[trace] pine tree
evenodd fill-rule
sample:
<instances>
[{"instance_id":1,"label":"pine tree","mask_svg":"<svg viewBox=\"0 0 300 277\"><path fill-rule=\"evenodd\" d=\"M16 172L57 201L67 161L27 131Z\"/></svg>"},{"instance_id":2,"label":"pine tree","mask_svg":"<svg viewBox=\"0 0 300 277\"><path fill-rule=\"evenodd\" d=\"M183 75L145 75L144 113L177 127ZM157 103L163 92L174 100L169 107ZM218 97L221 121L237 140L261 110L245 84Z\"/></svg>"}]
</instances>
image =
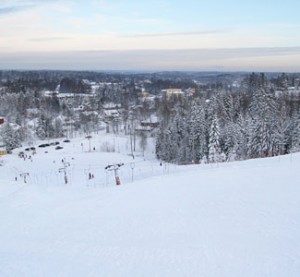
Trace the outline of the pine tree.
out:
<instances>
[{"instance_id":1,"label":"pine tree","mask_svg":"<svg viewBox=\"0 0 300 277\"><path fill-rule=\"evenodd\" d=\"M190 131L189 138L189 146L191 150L190 150L192 154L192 161L197 162L201 161L206 154L207 152L207 145L206 141L207 131L207 123L205 117L205 111L203 105L199 102L201 101L194 101L192 104L190 117L189 122Z\"/></svg>"},{"instance_id":2,"label":"pine tree","mask_svg":"<svg viewBox=\"0 0 300 277\"><path fill-rule=\"evenodd\" d=\"M287 127L286 136L286 141L288 150L292 152L295 152L300 150L300 113L294 113L292 117L289 121L289 123Z\"/></svg>"},{"instance_id":3,"label":"pine tree","mask_svg":"<svg viewBox=\"0 0 300 277\"><path fill-rule=\"evenodd\" d=\"M46 137L46 118L44 114L41 114L41 117L38 119L36 129L35 131L37 136L42 139L45 139Z\"/></svg>"},{"instance_id":4,"label":"pine tree","mask_svg":"<svg viewBox=\"0 0 300 277\"><path fill-rule=\"evenodd\" d=\"M218 121L216 117L217 116L214 116L211 124L209 136L209 153L208 158L210 163L220 162L221 161L221 157L220 138L220 133Z\"/></svg>"},{"instance_id":5,"label":"pine tree","mask_svg":"<svg viewBox=\"0 0 300 277\"><path fill-rule=\"evenodd\" d=\"M49 117L44 113L43 112L38 120L36 128L36 134L40 139L50 138L54 137L54 127L53 127L51 118Z\"/></svg>"},{"instance_id":6,"label":"pine tree","mask_svg":"<svg viewBox=\"0 0 300 277\"><path fill-rule=\"evenodd\" d=\"M251 144L249 156L254 157L268 156L272 154L272 150L277 142L273 140L277 127L275 120L277 116L278 111L274 95L269 92L264 88L263 88L256 91L253 96L253 100L250 106L250 112L252 120L251 125L252 125L251 138L250 144Z\"/></svg>"},{"instance_id":7,"label":"pine tree","mask_svg":"<svg viewBox=\"0 0 300 277\"><path fill-rule=\"evenodd\" d=\"M183 113L181 116L178 112L175 117L170 126L170 131L173 142L171 145L173 146L171 150L174 156L175 156L175 160L173 160L177 163L182 163L185 159L184 160L185 152L187 150L183 149L187 147L187 146L184 139L187 134L188 136L188 131L187 133L186 128L185 119Z\"/></svg>"},{"instance_id":8,"label":"pine tree","mask_svg":"<svg viewBox=\"0 0 300 277\"><path fill-rule=\"evenodd\" d=\"M18 147L20 147L20 141L15 130L11 127L9 123L6 123L3 128L1 133L1 137L4 144L6 148L6 151L9 153L14 149Z\"/></svg>"}]
</instances>

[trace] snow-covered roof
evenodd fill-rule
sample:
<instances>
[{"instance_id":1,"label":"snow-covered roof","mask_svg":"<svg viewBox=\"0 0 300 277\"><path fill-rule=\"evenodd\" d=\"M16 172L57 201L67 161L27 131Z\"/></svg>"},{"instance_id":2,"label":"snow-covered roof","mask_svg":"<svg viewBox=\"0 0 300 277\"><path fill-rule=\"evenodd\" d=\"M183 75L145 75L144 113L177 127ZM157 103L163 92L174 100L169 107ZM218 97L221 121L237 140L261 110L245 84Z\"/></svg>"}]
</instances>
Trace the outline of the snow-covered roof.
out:
<instances>
[{"instance_id":1,"label":"snow-covered roof","mask_svg":"<svg viewBox=\"0 0 300 277\"><path fill-rule=\"evenodd\" d=\"M94 97L94 95L81 93L60 93L56 96L59 98L72 98L81 96L82 97Z\"/></svg>"},{"instance_id":2,"label":"snow-covered roof","mask_svg":"<svg viewBox=\"0 0 300 277\"><path fill-rule=\"evenodd\" d=\"M94 111L85 111L81 114L87 115L85 116L94 115L98 115L98 112Z\"/></svg>"},{"instance_id":3,"label":"snow-covered roof","mask_svg":"<svg viewBox=\"0 0 300 277\"><path fill-rule=\"evenodd\" d=\"M108 102L110 103L106 103L102 105L103 108L107 110L114 109L118 109L122 107L120 106L122 105L118 104L112 102Z\"/></svg>"},{"instance_id":4,"label":"snow-covered roof","mask_svg":"<svg viewBox=\"0 0 300 277\"><path fill-rule=\"evenodd\" d=\"M145 131L149 132L153 130L153 127L147 126L139 126L135 128L135 131Z\"/></svg>"},{"instance_id":5,"label":"snow-covered roof","mask_svg":"<svg viewBox=\"0 0 300 277\"><path fill-rule=\"evenodd\" d=\"M45 96L51 96L55 94L58 94L58 91L54 90L56 91L51 91L47 90L43 92Z\"/></svg>"},{"instance_id":6,"label":"snow-covered roof","mask_svg":"<svg viewBox=\"0 0 300 277\"><path fill-rule=\"evenodd\" d=\"M82 105L79 106L75 108L73 108L73 111L80 111L84 110L84 106Z\"/></svg>"},{"instance_id":7,"label":"snow-covered roof","mask_svg":"<svg viewBox=\"0 0 300 277\"><path fill-rule=\"evenodd\" d=\"M159 123L159 118L155 115L151 115L150 117L145 120L141 121L143 123Z\"/></svg>"},{"instance_id":8,"label":"snow-covered roof","mask_svg":"<svg viewBox=\"0 0 300 277\"><path fill-rule=\"evenodd\" d=\"M119 116L119 111L115 109L111 109L109 110L105 110L104 112L105 116L110 117Z\"/></svg>"},{"instance_id":9,"label":"snow-covered roof","mask_svg":"<svg viewBox=\"0 0 300 277\"><path fill-rule=\"evenodd\" d=\"M26 109L27 114L37 114L41 111L37 108L30 108Z\"/></svg>"},{"instance_id":10,"label":"snow-covered roof","mask_svg":"<svg viewBox=\"0 0 300 277\"><path fill-rule=\"evenodd\" d=\"M166 89L162 91L166 93L169 95L172 94L181 94L184 92L179 88L169 88L171 89Z\"/></svg>"}]
</instances>

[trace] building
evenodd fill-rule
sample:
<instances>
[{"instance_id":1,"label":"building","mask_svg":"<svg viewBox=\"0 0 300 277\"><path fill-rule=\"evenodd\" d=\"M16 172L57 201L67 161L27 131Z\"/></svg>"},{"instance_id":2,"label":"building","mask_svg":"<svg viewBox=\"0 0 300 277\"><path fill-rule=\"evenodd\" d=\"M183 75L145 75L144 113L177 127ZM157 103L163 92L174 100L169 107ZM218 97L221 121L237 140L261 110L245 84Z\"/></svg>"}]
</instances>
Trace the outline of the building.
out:
<instances>
[{"instance_id":1,"label":"building","mask_svg":"<svg viewBox=\"0 0 300 277\"><path fill-rule=\"evenodd\" d=\"M168 98L174 95L179 96L177 95L182 95L184 93L181 89L177 88L168 88L170 89L166 89L162 90L163 94L164 92L165 94Z\"/></svg>"},{"instance_id":2,"label":"building","mask_svg":"<svg viewBox=\"0 0 300 277\"><path fill-rule=\"evenodd\" d=\"M159 125L159 120L156 115L151 115L149 119L146 120L142 120L139 125L135 128L135 131L140 132L151 132L156 129Z\"/></svg>"},{"instance_id":3,"label":"building","mask_svg":"<svg viewBox=\"0 0 300 277\"><path fill-rule=\"evenodd\" d=\"M103 120L106 124L106 132L109 133L110 133L110 131L111 127L114 133L118 133L119 131L119 124L121 113L121 105L110 102L102 105L103 111L103 115L102 113L103 119Z\"/></svg>"}]
</instances>

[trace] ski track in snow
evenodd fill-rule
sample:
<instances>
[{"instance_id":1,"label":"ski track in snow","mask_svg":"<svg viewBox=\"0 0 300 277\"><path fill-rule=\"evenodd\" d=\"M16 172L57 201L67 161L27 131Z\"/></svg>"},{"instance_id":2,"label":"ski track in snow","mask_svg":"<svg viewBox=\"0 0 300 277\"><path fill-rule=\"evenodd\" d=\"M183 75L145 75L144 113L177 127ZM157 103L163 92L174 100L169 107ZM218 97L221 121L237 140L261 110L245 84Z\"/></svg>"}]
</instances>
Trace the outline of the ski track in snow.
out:
<instances>
[{"instance_id":1,"label":"ski track in snow","mask_svg":"<svg viewBox=\"0 0 300 277\"><path fill-rule=\"evenodd\" d=\"M64 145L64 152L49 149L48 154L39 149L32 162L22 160L15 155L4 157L4 166L0 167L0 276L131 276L217 276L224 277L245 276L300 277L300 210L299 187L300 173L299 169L300 155L286 156L220 164L183 166L161 165L150 154L145 162L141 156L133 161L130 156L117 153L90 153L74 148L82 142L78 139L68 145ZM120 170L121 186L115 186L113 173L106 173L103 167L112 162L125 162ZM70 162L68 174L71 182L63 184L62 175L57 172L63 158ZM14 181L16 173L29 172L28 182L24 184L18 175L18 182ZM95 175L95 180L89 181L86 175L91 170ZM130 165L135 162L133 184ZM123 153L127 153L124 144L120 143Z\"/></svg>"}]
</instances>

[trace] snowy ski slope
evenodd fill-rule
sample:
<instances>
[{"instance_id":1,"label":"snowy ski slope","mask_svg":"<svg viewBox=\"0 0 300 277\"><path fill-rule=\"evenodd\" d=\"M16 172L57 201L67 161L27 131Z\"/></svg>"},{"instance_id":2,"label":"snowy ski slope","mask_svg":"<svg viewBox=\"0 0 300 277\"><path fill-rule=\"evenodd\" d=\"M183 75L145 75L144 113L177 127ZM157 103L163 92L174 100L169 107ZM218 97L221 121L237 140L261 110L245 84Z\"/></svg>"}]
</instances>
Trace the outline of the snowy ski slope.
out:
<instances>
[{"instance_id":1,"label":"snowy ski slope","mask_svg":"<svg viewBox=\"0 0 300 277\"><path fill-rule=\"evenodd\" d=\"M52 276L203 276L238 277L243 276L300 277L300 154L295 154L278 157L210 165L179 166L163 164L154 159L151 146L145 158L138 155L132 160L126 138L116 138L100 135L91 141L95 149L90 152L87 140L79 139L63 144L64 149L54 151L54 147L38 149L32 160L18 158L17 153L3 158L4 165L0 167L0 276ZM114 163L125 163L120 169L121 186L115 186L113 172L106 172L103 167ZM117 145L115 153L100 152L104 140ZM62 159L67 165L68 184L64 183L63 172L58 172L63 166ZM29 173L26 182L20 177L20 173ZM95 179L87 179L90 172L94 173Z\"/></svg>"}]
</instances>

